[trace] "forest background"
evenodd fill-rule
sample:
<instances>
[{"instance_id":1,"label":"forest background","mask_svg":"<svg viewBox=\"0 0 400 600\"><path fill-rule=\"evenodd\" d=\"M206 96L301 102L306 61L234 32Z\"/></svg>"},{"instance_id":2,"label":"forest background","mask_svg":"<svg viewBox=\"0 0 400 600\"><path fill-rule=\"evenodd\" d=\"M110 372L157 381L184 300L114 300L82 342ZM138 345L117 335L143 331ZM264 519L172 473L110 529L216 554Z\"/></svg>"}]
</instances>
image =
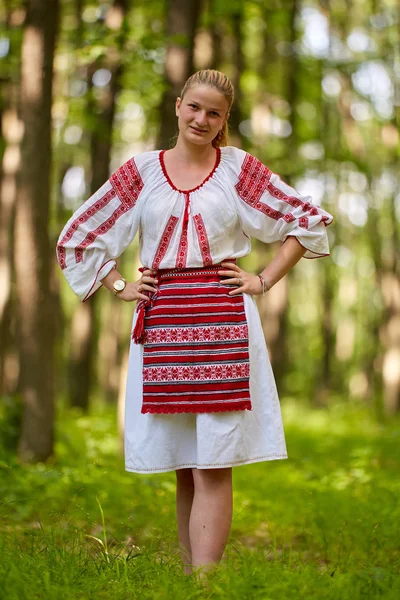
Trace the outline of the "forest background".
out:
<instances>
[{"instance_id":1,"label":"forest background","mask_svg":"<svg viewBox=\"0 0 400 600\"><path fill-rule=\"evenodd\" d=\"M353 409L384 435L388 427L397 432L400 403L400 206L399 179L400 67L400 9L396 0L322 0L151 0L25 0L4 0L0 7L0 193L0 392L1 454L4 468L24 469L23 463L62 460L65 440L61 422L91 430L86 423L109 423L115 455L119 450L115 428L117 414L121 437L125 377L133 307L102 289L86 303L80 303L66 284L56 264L55 245L61 229L74 210L126 160L140 151L169 147L176 130L174 103L187 76L200 67L224 70L236 87L236 98L230 121L230 142L254 154L289 183L334 215L334 223L327 229L332 255L319 260L303 260L264 297L257 299L284 413L290 426L290 410L303 410L310 422L345 406L343 420L349 433ZM239 263L243 268L256 273L263 269L278 248L253 240L253 252ZM136 240L119 261L119 269L128 279L137 280L138 244ZM365 433L361 416L356 425ZM325 435L333 432L327 421Z\"/></svg>"}]
</instances>

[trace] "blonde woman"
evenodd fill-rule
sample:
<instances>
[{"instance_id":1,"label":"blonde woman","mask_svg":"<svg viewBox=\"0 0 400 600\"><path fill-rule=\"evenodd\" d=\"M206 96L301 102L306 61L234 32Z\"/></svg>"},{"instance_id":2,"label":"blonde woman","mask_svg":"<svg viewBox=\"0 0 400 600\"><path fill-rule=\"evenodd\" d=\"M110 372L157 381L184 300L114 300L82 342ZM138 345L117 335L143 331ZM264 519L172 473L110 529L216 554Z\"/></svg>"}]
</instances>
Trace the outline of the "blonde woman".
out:
<instances>
[{"instance_id":1,"label":"blonde woman","mask_svg":"<svg viewBox=\"0 0 400 600\"><path fill-rule=\"evenodd\" d=\"M84 302L102 285L116 295L116 301L138 302L134 313L126 394L125 435L126 470L138 473L176 472L176 503L178 536L185 573L207 570L220 562L229 536L232 517L232 467L287 457L279 400L254 296L267 293L303 256L310 259L329 255L326 227L333 221L330 214L295 191L255 157L238 148L227 145L227 124L234 96L232 84L223 73L206 69L190 76L175 104L179 131L175 147L165 151L147 151L130 159L71 217L60 236L57 248L58 261L72 289ZM275 256L260 274L249 273L240 268L236 261L251 252L251 236L267 242L284 241ZM132 273L120 273L115 262L139 232L141 275L135 282Z\"/></svg>"}]
</instances>

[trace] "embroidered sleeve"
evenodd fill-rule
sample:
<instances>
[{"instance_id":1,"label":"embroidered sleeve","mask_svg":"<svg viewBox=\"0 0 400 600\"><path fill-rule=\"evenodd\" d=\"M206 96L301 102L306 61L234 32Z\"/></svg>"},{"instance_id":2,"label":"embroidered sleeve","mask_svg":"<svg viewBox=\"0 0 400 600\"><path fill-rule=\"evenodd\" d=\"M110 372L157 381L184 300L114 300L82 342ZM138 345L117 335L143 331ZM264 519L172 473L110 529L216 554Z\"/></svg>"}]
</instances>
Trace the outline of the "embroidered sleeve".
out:
<instances>
[{"instance_id":1,"label":"embroidered sleeve","mask_svg":"<svg viewBox=\"0 0 400 600\"><path fill-rule=\"evenodd\" d=\"M329 244L325 229L333 220L333 216L316 204L313 204L309 196L302 196L290 186L281 180L279 176L271 171L255 157L246 152L235 187L239 204L238 208L243 230L247 234L267 243L278 241L284 242L288 236L295 236L301 245L306 248L304 258L316 258L329 255Z\"/></svg>"},{"instance_id":2,"label":"embroidered sleeve","mask_svg":"<svg viewBox=\"0 0 400 600\"><path fill-rule=\"evenodd\" d=\"M85 202L71 217L60 234L57 246L57 260L70 286L82 301L86 301L102 285L101 280L116 266L116 260L133 240L139 227L139 212L137 208L137 202L144 185L134 160L130 159L115 172L106 183Z\"/></svg>"}]
</instances>

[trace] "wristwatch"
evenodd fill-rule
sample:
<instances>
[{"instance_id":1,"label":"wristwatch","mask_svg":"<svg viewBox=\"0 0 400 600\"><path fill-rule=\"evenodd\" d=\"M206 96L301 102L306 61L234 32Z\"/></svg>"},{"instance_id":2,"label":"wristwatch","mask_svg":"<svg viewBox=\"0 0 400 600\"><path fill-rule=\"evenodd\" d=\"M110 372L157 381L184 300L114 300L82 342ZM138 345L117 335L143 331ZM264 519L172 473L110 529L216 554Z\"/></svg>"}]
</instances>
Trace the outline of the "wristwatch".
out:
<instances>
[{"instance_id":1,"label":"wristwatch","mask_svg":"<svg viewBox=\"0 0 400 600\"><path fill-rule=\"evenodd\" d=\"M114 281L112 285L113 285L113 291L114 295L116 295L124 290L126 286L126 279L122 278Z\"/></svg>"}]
</instances>

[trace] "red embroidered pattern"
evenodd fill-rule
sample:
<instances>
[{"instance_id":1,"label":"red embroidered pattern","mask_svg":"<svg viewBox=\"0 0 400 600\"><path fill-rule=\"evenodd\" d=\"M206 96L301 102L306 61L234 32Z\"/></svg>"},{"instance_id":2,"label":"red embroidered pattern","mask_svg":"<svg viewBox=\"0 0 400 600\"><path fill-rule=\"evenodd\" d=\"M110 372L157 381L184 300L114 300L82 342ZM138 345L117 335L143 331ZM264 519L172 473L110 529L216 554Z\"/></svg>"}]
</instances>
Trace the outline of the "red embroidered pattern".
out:
<instances>
[{"instance_id":1,"label":"red embroidered pattern","mask_svg":"<svg viewBox=\"0 0 400 600\"><path fill-rule=\"evenodd\" d=\"M152 266L153 269L158 269L161 262L166 252L170 242L173 233L179 218L171 215L169 219L165 228L158 246Z\"/></svg>"},{"instance_id":2,"label":"red embroidered pattern","mask_svg":"<svg viewBox=\"0 0 400 600\"><path fill-rule=\"evenodd\" d=\"M189 217L190 194L185 192L185 207L182 227L182 231L179 244L176 261L176 268L185 268L186 264L188 248L187 234Z\"/></svg>"},{"instance_id":3,"label":"red embroidered pattern","mask_svg":"<svg viewBox=\"0 0 400 600\"><path fill-rule=\"evenodd\" d=\"M272 197L285 202L294 207L302 207L303 210L313 216L320 216L317 207L294 196L289 196L272 184L270 180L272 172L255 157L249 154L246 154L238 181L235 187L239 195L246 203L275 220L282 219L289 223L297 219L290 213L283 213L274 209L266 204L260 201L262 195L267 190ZM304 215L298 219L300 227L307 229L309 222L308 217ZM329 221L329 216L321 216L321 222Z\"/></svg>"},{"instance_id":4,"label":"red embroidered pattern","mask_svg":"<svg viewBox=\"0 0 400 600\"><path fill-rule=\"evenodd\" d=\"M258 202L264 192L267 188L272 172L256 158L246 152L246 156L243 162L239 179L235 187L240 197L252 206Z\"/></svg>"},{"instance_id":5,"label":"red embroidered pattern","mask_svg":"<svg viewBox=\"0 0 400 600\"><path fill-rule=\"evenodd\" d=\"M122 203L131 208L135 206L138 197L144 185L134 160L132 157L114 173L110 178L110 182Z\"/></svg>"},{"instance_id":6,"label":"red embroidered pattern","mask_svg":"<svg viewBox=\"0 0 400 600\"><path fill-rule=\"evenodd\" d=\"M238 325L222 326L215 325L211 327L205 327L177 328L171 327L167 328L157 327L155 330L149 329L146 334L146 343L150 344L171 343L191 343L195 344L200 342L233 341L240 341L248 338L248 330L247 325Z\"/></svg>"},{"instance_id":7,"label":"red embroidered pattern","mask_svg":"<svg viewBox=\"0 0 400 600\"><path fill-rule=\"evenodd\" d=\"M250 371L249 363L239 363L237 364L198 365L182 366L160 367L149 367L144 370L143 375L143 381L148 382L152 382L197 381L206 379L213 380L239 379L249 377Z\"/></svg>"},{"instance_id":8,"label":"red embroidered pattern","mask_svg":"<svg viewBox=\"0 0 400 600\"><path fill-rule=\"evenodd\" d=\"M77 263L82 261L83 257L83 250L92 244L99 235L103 235L109 231L115 224L118 219L131 208L125 204L121 204L112 214L110 217L97 228L94 230L89 232L81 243L75 247L75 257Z\"/></svg>"},{"instance_id":9,"label":"red embroidered pattern","mask_svg":"<svg viewBox=\"0 0 400 600\"><path fill-rule=\"evenodd\" d=\"M188 249L187 234L187 227L184 226L181 236L178 251L176 263L176 268L184 268L186 265L187 253Z\"/></svg>"},{"instance_id":10,"label":"red embroidered pattern","mask_svg":"<svg viewBox=\"0 0 400 600\"><path fill-rule=\"evenodd\" d=\"M72 239L79 227L86 222L97 213L102 210L117 196L120 201L120 206L114 211L110 217L94 230L89 232L81 243L75 247L75 259L77 263L82 262L83 258L83 252L89 245L93 243L98 236L106 234L115 224L119 217L135 206L137 200L144 185L137 168L134 159L132 158L119 168L109 179L112 189L107 191L102 197L97 200L73 221L57 247L58 260L62 269L66 269L66 258L65 243Z\"/></svg>"},{"instance_id":11,"label":"red embroidered pattern","mask_svg":"<svg viewBox=\"0 0 400 600\"><path fill-rule=\"evenodd\" d=\"M193 217L196 230L198 238L199 245L201 252L203 260L203 265L207 266L212 264L212 261L208 238L203 219L200 213Z\"/></svg>"},{"instance_id":12,"label":"red embroidered pattern","mask_svg":"<svg viewBox=\"0 0 400 600\"><path fill-rule=\"evenodd\" d=\"M219 265L179 270L158 270L159 287L152 297L143 317L143 365L143 394L142 413L192 413L251 410L250 389L250 368L248 332L243 295L229 296L230 286L224 284L217 272Z\"/></svg>"},{"instance_id":13,"label":"red embroidered pattern","mask_svg":"<svg viewBox=\"0 0 400 600\"><path fill-rule=\"evenodd\" d=\"M87 221L98 212L106 207L112 199L116 197L116 194L114 189L108 191L98 200L81 214L73 221L60 242L57 247L57 251L59 258L59 262L62 269L66 268L66 251L64 246L66 242L70 240L81 225Z\"/></svg>"},{"instance_id":14,"label":"red embroidered pattern","mask_svg":"<svg viewBox=\"0 0 400 600\"><path fill-rule=\"evenodd\" d=\"M64 247L58 246L57 245L57 250L58 262L62 270L66 268L66 251Z\"/></svg>"},{"instance_id":15,"label":"red embroidered pattern","mask_svg":"<svg viewBox=\"0 0 400 600\"><path fill-rule=\"evenodd\" d=\"M221 152L220 148L216 148L216 158L214 166L210 173L207 176L199 185L189 190L182 190L176 187L170 178L166 169L164 158L165 150L160 151L159 158L160 165L165 178L172 189L185 195L185 210L180 241L179 244L176 261L176 268L185 268L186 266L188 247L187 237L188 217L188 213L190 198L190 193L198 190L204 186L213 176L221 161Z\"/></svg>"}]
</instances>

